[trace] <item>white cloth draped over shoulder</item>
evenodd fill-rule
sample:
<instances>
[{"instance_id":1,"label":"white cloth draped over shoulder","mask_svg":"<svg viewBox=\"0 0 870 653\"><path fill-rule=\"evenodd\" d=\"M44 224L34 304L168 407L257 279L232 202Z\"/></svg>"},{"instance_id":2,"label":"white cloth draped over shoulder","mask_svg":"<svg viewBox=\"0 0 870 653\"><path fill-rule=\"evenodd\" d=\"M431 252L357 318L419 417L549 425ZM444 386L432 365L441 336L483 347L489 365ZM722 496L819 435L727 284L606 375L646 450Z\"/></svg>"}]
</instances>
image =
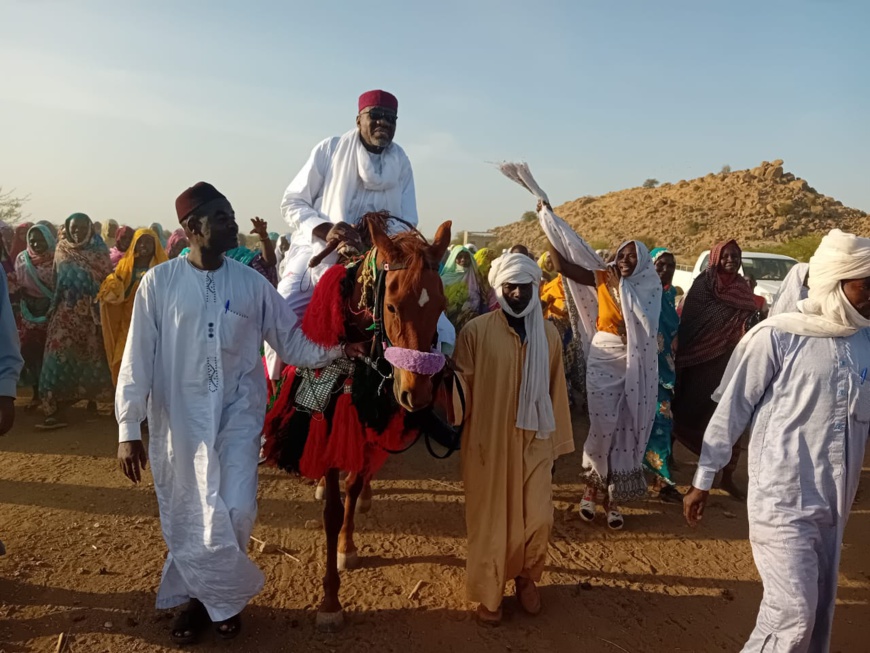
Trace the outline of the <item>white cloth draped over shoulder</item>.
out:
<instances>
[{"instance_id":1,"label":"white cloth draped over shoulder","mask_svg":"<svg viewBox=\"0 0 870 653\"><path fill-rule=\"evenodd\" d=\"M870 383L865 383L870 360L870 323L851 306L841 288L842 280L870 278L870 240L834 230L824 237L809 265L810 289L808 298L798 303L798 312L779 314L761 323L745 335L732 355L721 386L713 396L719 403L706 430L699 463L692 484L700 490L710 490L716 473L729 462L733 445L750 426L748 510L750 543L765 588L755 628L742 651L746 653L772 649L787 651L828 651L837 593L838 569L845 528L859 485L870 427Z\"/></svg>"},{"instance_id":2,"label":"white cloth draped over shoulder","mask_svg":"<svg viewBox=\"0 0 870 653\"><path fill-rule=\"evenodd\" d=\"M620 280L619 291L621 308L626 330L626 342L611 334L597 332L598 301L597 288L565 280L578 311L580 337L587 357L587 389L590 413L590 435L584 447L584 468L592 469L602 482L609 480L611 497L618 501L640 497L646 490L641 465L656 409L658 376L657 341L662 288L647 248L643 243L634 240L639 260L633 274ZM500 166L502 173L528 190L542 202L538 215L541 227L550 242L563 258L587 270L597 271L606 269L605 262L569 225L549 208L549 200L524 163L505 163ZM613 391L622 393L622 399L614 403Z\"/></svg>"},{"instance_id":3,"label":"white cloth draped over shoulder","mask_svg":"<svg viewBox=\"0 0 870 653\"><path fill-rule=\"evenodd\" d=\"M516 424L517 428L535 432L538 439L548 439L556 427L552 401L550 395L550 372L549 349L542 310L537 299L542 276L541 268L528 255L507 253L492 262L488 278L490 285L495 291L500 306L511 317L524 319L527 343L527 352L524 360ZM533 298L521 313L516 313L505 300L502 286L506 283L534 285Z\"/></svg>"},{"instance_id":4,"label":"white cloth draped over shoulder","mask_svg":"<svg viewBox=\"0 0 870 653\"><path fill-rule=\"evenodd\" d=\"M778 291L771 304L769 311L769 317L784 313L797 311L797 302L807 298L808 289L804 284L808 274L809 266L805 263L798 263L792 267L784 279Z\"/></svg>"},{"instance_id":5,"label":"white cloth draped over shoulder","mask_svg":"<svg viewBox=\"0 0 870 653\"><path fill-rule=\"evenodd\" d=\"M322 274L338 260L335 253L328 256L314 269L308 269L309 260L324 249L326 243L312 234L320 224L345 222L356 223L365 213L387 211L414 226L418 223L414 178L410 160L402 148L394 141L379 155L366 150L360 139L359 130L355 128L339 137L327 138L315 146L306 162L285 190L281 204L281 212L290 229L290 246L281 265L278 291L299 319L303 316L312 296L313 289ZM268 345L266 355L269 376L274 380L280 378L283 363ZM391 234L407 229L401 222L393 221L388 225Z\"/></svg>"},{"instance_id":6,"label":"white cloth draped over shoulder","mask_svg":"<svg viewBox=\"0 0 870 653\"><path fill-rule=\"evenodd\" d=\"M263 575L245 553L256 516L258 454L268 394L259 350L264 339L290 364L320 367L341 355L341 348L326 350L307 341L287 305L259 272L228 258L217 271L198 270L184 256L155 267L144 276L138 289L117 384L115 405L121 442L140 439L140 424L147 416L150 435L149 454L164 538L169 551L157 597L157 608L172 608L195 596L205 605L212 620L224 620L240 612L263 585Z\"/></svg>"}]
</instances>

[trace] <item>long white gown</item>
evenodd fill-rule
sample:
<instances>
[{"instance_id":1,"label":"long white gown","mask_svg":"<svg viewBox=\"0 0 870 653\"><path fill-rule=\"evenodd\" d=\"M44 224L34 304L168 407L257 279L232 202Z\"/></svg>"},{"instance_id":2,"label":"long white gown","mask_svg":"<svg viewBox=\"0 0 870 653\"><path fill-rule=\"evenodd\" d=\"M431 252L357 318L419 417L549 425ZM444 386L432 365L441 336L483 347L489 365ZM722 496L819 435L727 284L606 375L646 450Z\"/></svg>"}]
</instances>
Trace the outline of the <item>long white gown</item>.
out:
<instances>
[{"instance_id":1,"label":"long white gown","mask_svg":"<svg viewBox=\"0 0 870 653\"><path fill-rule=\"evenodd\" d=\"M755 627L743 652L824 653L829 650L843 534L859 482L870 426L870 328L848 337L832 338L799 336L772 328L762 330L751 341L709 424L693 486L709 491L715 474L730 460L732 447L751 421L752 433L749 451L748 515L753 556L765 589Z\"/></svg>"},{"instance_id":2,"label":"long white gown","mask_svg":"<svg viewBox=\"0 0 870 653\"><path fill-rule=\"evenodd\" d=\"M205 605L212 620L223 620L238 614L263 586L264 576L245 553L256 516L258 452L267 403L267 391L260 346L265 339L288 364L319 368L340 355L341 349L325 350L305 339L290 308L258 272L227 258L218 270L202 271L181 257L151 269L140 282L116 391L116 409L121 441L140 440L140 424L147 415L150 434L149 456L159 507L162 529L169 551L157 597L157 608L171 608L196 597Z\"/></svg>"}]
</instances>

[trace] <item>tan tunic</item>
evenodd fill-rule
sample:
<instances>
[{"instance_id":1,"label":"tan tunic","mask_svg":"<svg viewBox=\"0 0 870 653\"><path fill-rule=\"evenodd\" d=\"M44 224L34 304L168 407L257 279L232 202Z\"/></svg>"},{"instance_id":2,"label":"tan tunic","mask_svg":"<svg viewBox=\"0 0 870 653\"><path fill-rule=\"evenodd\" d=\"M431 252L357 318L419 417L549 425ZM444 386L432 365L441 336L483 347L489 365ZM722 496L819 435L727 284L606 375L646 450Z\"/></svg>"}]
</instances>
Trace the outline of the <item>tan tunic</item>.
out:
<instances>
[{"instance_id":1,"label":"tan tunic","mask_svg":"<svg viewBox=\"0 0 870 653\"><path fill-rule=\"evenodd\" d=\"M547 439L536 439L535 433L519 429L515 426L526 346L508 323L503 310L497 310L470 321L459 335L454 358L467 390L466 424L462 442L462 460L468 537L467 582L469 600L480 603L493 612L501 603L507 581L521 575L539 582L545 565L553 515L551 470L555 457L575 450L562 357L562 345L556 329L549 321L545 324L550 356L550 388L557 430Z\"/></svg>"}]
</instances>

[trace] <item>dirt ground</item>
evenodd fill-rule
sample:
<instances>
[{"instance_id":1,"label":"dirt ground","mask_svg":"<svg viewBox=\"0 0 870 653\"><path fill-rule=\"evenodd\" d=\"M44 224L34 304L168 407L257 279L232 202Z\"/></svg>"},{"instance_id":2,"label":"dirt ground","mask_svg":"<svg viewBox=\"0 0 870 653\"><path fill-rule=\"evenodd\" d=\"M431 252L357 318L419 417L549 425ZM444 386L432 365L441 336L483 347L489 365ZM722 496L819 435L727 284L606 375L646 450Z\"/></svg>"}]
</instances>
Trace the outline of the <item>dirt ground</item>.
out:
<instances>
[{"instance_id":1,"label":"dirt ground","mask_svg":"<svg viewBox=\"0 0 870 653\"><path fill-rule=\"evenodd\" d=\"M588 526L577 517L579 453L561 460L557 467L556 518L551 554L542 589L544 612L535 619L520 613L513 598L505 599L506 622L498 629L483 629L472 619L464 588L465 527L458 455L447 461L433 460L421 446L390 460L376 482L373 512L361 518L358 540L364 566L342 574L346 624L343 633L328 636L315 630L314 612L320 600L324 540L311 484L273 469L261 469L260 513L254 536L286 548L299 562L281 554L250 554L266 575L266 588L245 611L242 635L233 642L220 642L210 632L194 651L362 651L440 653L455 651L562 653L574 652L738 651L753 625L762 590L748 544L745 506L723 495L713 496L702 525L693 531L684 524L680 507L649 500L627 509L626 531L609 533L602 520ZM117 470L115 422L108 416L87 423L84 411L75 410L68 430L41 432L33 428L37 418L20 411L15 429L0 441L0 533L8 552L0 561L0 652L55 651L60 633L67 634L66 652L169 651L170 613L158 613L153 606L165 552L152 485L133 487ZM866 650L870 635L870 555L870 507L865 489L853 512L844 547L832 650L847 653ZM694 459L681 449L678 480L689 482ZM587 425L577 421L578 450ZM415 599L407 598L419 580L425 582Z\"/></svg>"}]
</instances>

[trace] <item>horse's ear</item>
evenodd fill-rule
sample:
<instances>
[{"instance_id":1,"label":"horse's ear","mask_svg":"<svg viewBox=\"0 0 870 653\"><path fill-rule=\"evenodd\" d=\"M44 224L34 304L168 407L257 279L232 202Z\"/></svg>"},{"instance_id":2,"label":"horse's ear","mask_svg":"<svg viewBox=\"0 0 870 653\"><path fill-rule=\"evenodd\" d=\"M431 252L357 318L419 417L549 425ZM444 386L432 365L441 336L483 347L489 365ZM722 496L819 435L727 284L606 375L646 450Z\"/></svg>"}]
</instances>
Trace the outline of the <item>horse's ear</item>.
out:
<instances>
[{"instance_id":1,"label":"horse's ear","mask_svg":"<svg viewBox=\"0 0 870 653\"><path fill-rule=\"evenodd\" d=\"M387 260L392 259L395 252L395 248L390 238L382 228L377 220L368 220L368 226L372 244L381 252L382 252Z\"/></svg>"},{"instance_id":2,"label":"horse's ear","mask_svg":"<svg viewBox=\"0 0 870 653\"><path fill-rule=\"evenodd\" d=\"M450 244L451 240L451 233L452 221L446 221L439 226L434 239L429 251L430 256L433 261L440 261Z\"/></svg>"}]
</instances>

